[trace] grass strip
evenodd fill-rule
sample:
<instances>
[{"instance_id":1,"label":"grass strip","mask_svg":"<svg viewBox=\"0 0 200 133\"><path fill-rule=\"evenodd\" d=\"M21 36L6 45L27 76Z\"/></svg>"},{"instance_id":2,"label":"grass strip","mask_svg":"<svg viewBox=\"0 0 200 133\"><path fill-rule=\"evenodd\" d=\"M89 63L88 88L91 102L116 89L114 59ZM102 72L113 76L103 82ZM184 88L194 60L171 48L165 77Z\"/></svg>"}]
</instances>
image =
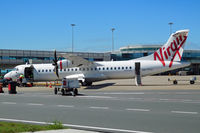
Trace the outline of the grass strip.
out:
<instances>
[{"instance_id":1,"label":"grass strip","mask_svg":"<svg viewBox=\"0 0 200 133\"><path fill-rule=\"evenodd\" d=\"M54 121L53 124L49 125L48 124L46 125L39 125L27 124L23 123L11 122L0 122L0 133L12 133L27 132L33 132L37 131L50 130L67 129L67 128L63 126L61 122L57 121Z\"/></svg>"}]
</instances>

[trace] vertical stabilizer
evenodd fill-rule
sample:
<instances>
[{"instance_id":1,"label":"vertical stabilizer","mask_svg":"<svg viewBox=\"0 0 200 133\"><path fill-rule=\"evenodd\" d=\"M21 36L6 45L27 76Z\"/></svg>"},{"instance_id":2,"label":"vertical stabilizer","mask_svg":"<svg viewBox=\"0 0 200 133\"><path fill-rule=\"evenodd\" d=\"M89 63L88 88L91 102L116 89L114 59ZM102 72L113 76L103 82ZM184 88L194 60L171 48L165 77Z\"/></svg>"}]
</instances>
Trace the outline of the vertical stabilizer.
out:
<instances>
[{"instance_id":1,"label":"vertical stabilizer","mask_svg":"<svg viewBox=\"0 0 200 133\"><path fill-rule=\"evenodd\" d=\"M169 67L171 67L174 60L175 61L181 61L182 55L184 50L184 46L188 35L189 30L179 30L172 34L171 35L168 40L166 44L164 45L159 49L151 55L144 57L140 58L143 60L153 60L157 61L157 60L161 62L164 67L165 65L165 61L170 61Z\"/></svg>"}]
</instances>

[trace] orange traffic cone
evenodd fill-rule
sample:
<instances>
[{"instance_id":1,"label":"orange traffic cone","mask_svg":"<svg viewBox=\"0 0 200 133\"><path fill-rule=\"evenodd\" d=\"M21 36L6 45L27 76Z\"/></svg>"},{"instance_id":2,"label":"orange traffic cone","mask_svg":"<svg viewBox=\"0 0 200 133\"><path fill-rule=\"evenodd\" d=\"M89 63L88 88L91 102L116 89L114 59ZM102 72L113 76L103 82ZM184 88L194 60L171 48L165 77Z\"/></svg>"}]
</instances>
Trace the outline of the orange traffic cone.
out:
<instances>
[{"instance_id":1,"label":"orange traffic cone","mask_svg":"<svg viewBox=\"0 0 200 133\"><path fill-rule=\"evenodd\" d=\"M49 87L52 88L52 86L51 81Z\"/></svg>"}]
</instances>

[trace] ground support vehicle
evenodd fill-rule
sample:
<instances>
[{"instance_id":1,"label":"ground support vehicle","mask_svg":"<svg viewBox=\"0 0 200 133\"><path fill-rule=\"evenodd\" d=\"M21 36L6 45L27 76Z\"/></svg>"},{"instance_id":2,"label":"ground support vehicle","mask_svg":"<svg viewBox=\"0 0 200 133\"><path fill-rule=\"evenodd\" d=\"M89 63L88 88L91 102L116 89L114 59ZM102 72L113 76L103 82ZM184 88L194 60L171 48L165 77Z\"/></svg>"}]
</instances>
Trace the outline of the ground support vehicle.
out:
<instances>
[{"instance_id":1,"label":"ground support vehicle","mask_svg":"<svg viewBox=\"0 0 200 133\"><path fill-rule=\"evenodd\" d=\"M172 80L169 78L168 77L168 81L172 81L174 85L178 84L179 81L184 81L188 82L189 81L190 84L196 84L194 83L198 81L197 80L196 77L192 77L191 79L190 77L190 80L175 80L177 79Z\"/></svg>"},{"instance_id":2,"label":"ground support vehicle","mask_svg":"<svg viewBox=\"0 0 200 133\"><path fill-rule=\"evenodd\" d=\"M80 88L79 82L78 79L69 79L63 78L62 81L61 86L55 86L54 90L54 94L58 94L60 91L62 95L71 94L74 96L76 96L78 93L78 88Z\"/></svg>"}]
</instances>

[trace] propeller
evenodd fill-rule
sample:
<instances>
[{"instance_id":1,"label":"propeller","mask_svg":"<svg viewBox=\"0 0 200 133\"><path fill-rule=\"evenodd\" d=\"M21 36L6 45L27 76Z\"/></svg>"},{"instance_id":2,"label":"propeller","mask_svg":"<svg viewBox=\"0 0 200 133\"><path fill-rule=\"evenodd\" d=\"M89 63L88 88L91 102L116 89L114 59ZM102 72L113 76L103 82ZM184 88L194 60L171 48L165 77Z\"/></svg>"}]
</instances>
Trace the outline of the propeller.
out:
<instances>
[{"instance_id":1,"label":"propeller","mask_svg":"<svg viewBox=\"0 0 200 133\"><path fill-rule=\"evenodd\" d=\"M54 52L54 57L52 65L56 67L54 67L54 72L55 72L58 78L59 78L58 67L58 63L57 65L58 59L56 53L56 49Z\"/></svg>"}]
</instances>

